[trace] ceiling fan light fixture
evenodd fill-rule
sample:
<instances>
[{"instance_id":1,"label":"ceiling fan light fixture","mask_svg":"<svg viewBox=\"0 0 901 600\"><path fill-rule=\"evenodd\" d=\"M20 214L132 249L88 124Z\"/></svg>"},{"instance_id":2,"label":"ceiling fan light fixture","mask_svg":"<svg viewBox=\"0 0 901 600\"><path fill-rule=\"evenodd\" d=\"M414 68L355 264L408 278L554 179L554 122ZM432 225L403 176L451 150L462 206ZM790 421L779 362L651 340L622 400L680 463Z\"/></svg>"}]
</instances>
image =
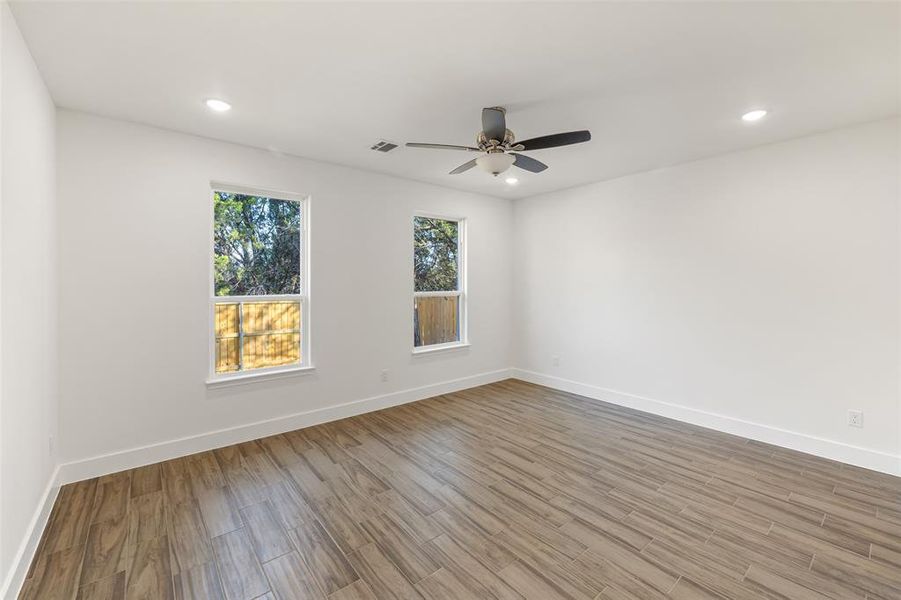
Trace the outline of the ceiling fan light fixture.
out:
<instances>
[{"instance_id":1,"label":"ceiling fan light fixture","mask_svg":"<svg viewBox=\"0 0 901 600\"><path fill-rule=\"evenodd\" d=\"M501 107L490 107L482 109L482 131L477 134L475 146L407 142L405 147L455 150L480 153L478 157L470 160L450 171L449 175L458 175L478 166L482 170L496 176L515 166L528 172L539 173L547 170L549 166L540 161L518 152L560 147L586 142L592 139L589 130L572 131L542 136L517 142L513 132L506 127L506 110ZM505 178L507 185L515 185L518 180L514 177Z\"/></svg>"},{"instance_id":2,"label":"ceiling fan light fixture","mask_svg":"<svg viewBox=\"0 0 901 600\"><path fill-rule=\"evenodd\" d=\"M496 176L510 168L513 164L515 160L514 156L505 153L497 152L492 152L478 158L476 161L477 166L483 170Z\"/></svg>"}]
</instances>

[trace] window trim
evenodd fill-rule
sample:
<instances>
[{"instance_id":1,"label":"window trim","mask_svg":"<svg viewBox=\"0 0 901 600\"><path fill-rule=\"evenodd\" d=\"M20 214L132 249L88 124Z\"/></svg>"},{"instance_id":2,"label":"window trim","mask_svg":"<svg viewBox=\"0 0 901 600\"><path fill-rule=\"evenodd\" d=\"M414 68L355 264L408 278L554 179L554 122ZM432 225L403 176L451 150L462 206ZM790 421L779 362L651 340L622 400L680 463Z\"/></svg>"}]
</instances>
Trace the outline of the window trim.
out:
<instances>
[{"instance_id":1,"label":"window trim","mask_svg":"<svg viewBox=\"0 0 901 600\"><path fill-rule=\"evenodd\" d=\"M437 297L458 296L459 322L460 335L457 341L419 346L412 345L412 355L420 355L468 347L471 345L468 330L468 301L467 218L424 211L415 211L410 220L411 227L410 236L411 245L410 250L411 267L410 273L415 275L411 278L411 317L415 308L415 301L417 297ZM458 289L450 291L416 291L415 270L415 243L416 221L417 217L443 220L456 222L458 226L457 261ZM412 335L407 339L415 339L415 330Z\"/></svg>"},{"instance_id":2,"label":"window trim","mask_svg":"<svg viewBox=\"0 0 901 600\"><path fill-rule=\"evenodd\" d=\"M313 371L310 319L311 312L310 245L310 213L311 197L305 194L216 181L210 181L209 210L208 265L209 273L207 309L208 315L208 376L206 383L208 387L223 387L247 383L257 380L269 380ZM277 200L299 202L302 216L301 224L300 270L302 281L300 294L229 296L215 296L215 247L215 216L213 195L217 192L259 196ZM224 373L215 373L216 356L215 321L215 304L223 302L257 302L266 301L299 301L301 314L300 344L301 362L293 364Z\"/></svg>"}]
</instances>

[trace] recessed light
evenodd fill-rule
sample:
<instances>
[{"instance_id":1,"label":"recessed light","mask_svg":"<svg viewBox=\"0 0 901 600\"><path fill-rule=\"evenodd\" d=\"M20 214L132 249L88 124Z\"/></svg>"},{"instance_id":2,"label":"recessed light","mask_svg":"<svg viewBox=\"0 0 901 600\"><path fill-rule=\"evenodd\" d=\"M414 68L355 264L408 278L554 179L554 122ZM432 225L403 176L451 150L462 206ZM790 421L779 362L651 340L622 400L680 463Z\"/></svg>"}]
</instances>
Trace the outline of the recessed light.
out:
<instances>
[{"instance_id":1,"label":"recessed light","mask_svg":"<svg viewBox=\"0 0 901 600\"><path fill-rule=\"evenodd\" d=\"M757 121L761 119L767 115L767 111L763 109L756 109L746 113L741 117L743 121L748 122L753 122Z\"/></svg>"},{"instance_id":2,"label":"recessed light","mask_svg":"<svg viewBox=\"0 0 901 600\"><path fill-rule=\"evenodd\" d=\"M231 109L231 104L225 101L219 99L211 98L204 101L206 106L212 110L218 112L225 112Z\"/></svg>"},{"instance_id":3,"label":"recessed light","mask_svg":"<svg viewBox=\"0 0 901 600\"><path fill-rule=\"evenodd\" d=\"M504 181L509 185L515 185L519 182L518 178L514 177L507 177Z\"/></svg>"}]
</instances>

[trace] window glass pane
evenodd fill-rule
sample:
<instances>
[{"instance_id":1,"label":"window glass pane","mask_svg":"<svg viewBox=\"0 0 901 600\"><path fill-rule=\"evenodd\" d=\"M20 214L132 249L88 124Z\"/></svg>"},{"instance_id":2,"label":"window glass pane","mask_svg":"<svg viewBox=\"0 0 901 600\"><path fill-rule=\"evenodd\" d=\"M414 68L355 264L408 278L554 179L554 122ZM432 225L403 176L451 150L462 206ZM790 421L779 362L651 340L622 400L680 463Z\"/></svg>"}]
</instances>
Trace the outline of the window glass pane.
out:
<instances>
[{"instance_id":1,"label":"window glass pane","mask_svg":"<svg viewBox=\"0 0 901 600\"><path fill-rule=\"evenodd\" d=\"M280 301L274 302L215 303L215 319L216 372L220 373L300 363L301 301Z\"/></svg>"},{"instance_id":2,"label":"window glass pane","mask_svg":"<svg viewBox=\"0 0 901 600\"><path fill-rule=\"evenodd\" d=\"M415 291L453 291L459 289L458 263L459 238L459 224L455 221L423 217L414 217L414 269Z\"/></svg>"},{"instance_id":3,"label":"window glass pane","mask_svg":"<svg viewBox=\"0 0 901 600\"><path fill-rule=\"evenodd\" d=\"M288 365L300 362L300 338L299 333L267 333L263 334L246 335L243 339L243 369L255 369Z\"/></svg>"},{"instance_id":4,"label":"window glass pane","mask_svg":"<svg viewBox=\"0 0 901 600\"><path fill-rule=\"evenodd\" d=\"M420 296L414 298L414 347L460 341L459 296Z\"/></svg>"},{"instance_id":5,"label":"window glass pane","mask_svg":"<svg viewBox=\"0 0 901 600\"><path fill-rule=\"evenodd\" d=\"M301 246L301 206L299 202L274 199L260 196L214 192L214 287L216 296L301 294L300 250Z\"/></svg>"},{"instance_id":6,"label":"window glass pane","mask_svg":"<svg viewBox=\"0 0 901 600\"><path fill-rule=\"evenodd\" d=\"M217 373L236 371L240 369L239 335L240 325L239 315L240 305L236 303L216 303L214 317L215 325L215 336L216 362L215 369Z\"/></svg>"}]
</instances>

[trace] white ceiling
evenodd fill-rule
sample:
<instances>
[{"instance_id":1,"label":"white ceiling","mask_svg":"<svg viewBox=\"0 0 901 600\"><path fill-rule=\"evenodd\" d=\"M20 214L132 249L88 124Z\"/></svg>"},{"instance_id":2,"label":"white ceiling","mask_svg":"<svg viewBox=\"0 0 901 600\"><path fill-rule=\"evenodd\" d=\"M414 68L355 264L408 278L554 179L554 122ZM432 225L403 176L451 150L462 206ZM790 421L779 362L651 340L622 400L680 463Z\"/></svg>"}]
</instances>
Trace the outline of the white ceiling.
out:
<instances>
[{"instance_id":1,"label":"white ceiling","mask_svg":"<svg viewBox=\"0 0 901 600\"><path fill-rule=\"evenodd\" d=\"M899 3L811 2L739 3L726 2L668 3L369 3L142 2L13 2L14 14L58 106L499 196L522 197L897 114L899 110ZM516 170L521 182L514 189L476 169L453 177L446 172L473 157L465 153L401 148L385 155L368 149L377 140L470 144L479 129L480 108L495 105L508 107L508 125L519 139L574 129L591 129L594 140L585 144L530 153L551 166L539 175ZM227 114L213 114L201 104L206 97L226 98L235 108ZM755 106L770 109L770 117L752 126L738 117Z\"/></svg>"}]
</instances>

